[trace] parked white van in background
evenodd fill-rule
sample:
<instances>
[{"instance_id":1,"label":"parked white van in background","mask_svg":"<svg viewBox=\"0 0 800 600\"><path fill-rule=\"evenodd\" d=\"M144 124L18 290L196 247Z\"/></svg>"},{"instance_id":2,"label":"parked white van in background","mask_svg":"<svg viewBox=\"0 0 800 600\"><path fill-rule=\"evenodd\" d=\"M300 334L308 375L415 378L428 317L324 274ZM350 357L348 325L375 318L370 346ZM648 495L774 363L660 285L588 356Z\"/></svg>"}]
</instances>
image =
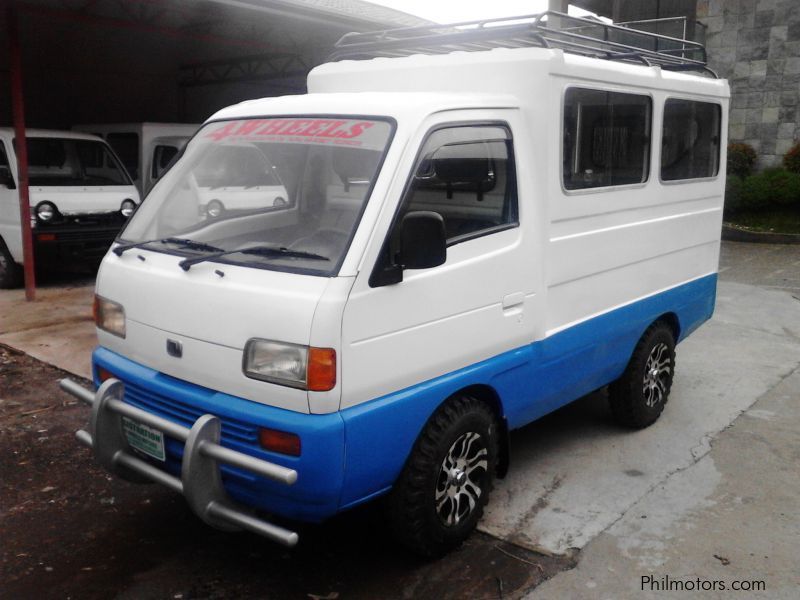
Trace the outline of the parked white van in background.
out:
<instances>
[{"instance_id":1,"label":"parked white van in background","mask_svg":"<svg viewBox=\"0 0 800 600\"><path fill-rule=\"evenodd\" d=\"M99 260L106 252L122 226L140 203L139 194L115 154L102 139L95 136L71 132L27 129L27 140L31 225L33 232L34 254L38 263L55 260ZM23 256L14 132L11 128L0 128L0 288L14 287L21 284Z\"/></svg>"},{"instance_id":2,"label":"parked white van in background","mask_svg":"<svg viewBox=\"0 0 800 600\"><path fill-rule=\"evenodd\" d=\"M336 61L315 68L308 77L309 95L247 101L212 115L128 224L98 272L95 309L99 346L93 354L96 394L65 380L63 388L93 405L91 429L77 434L107 469L127 479L158 481L183 494L203 521L224 529L244 528L291 546L299 536L253 511L315 522L383 495L390 526L401 543L426 556L440 555L462 542L477 525L493 485L509 465L508 433L594 390L608 386L611 411L625 427L642 428L655 423L665 406L673 379L676 345L711 316L714 309L723 200L729 87L726 81L697 74L705 69L703 47L686 41L680 51L658 52L624 44L633 30L552 13L488 27L429 27L344 36ZM270 163L286 192L285 203L267 202L212 219L201 208L207 199L197 179L208 157L222 152L262 154L246 171ZM252 174L233 169L220 173L214 187L247 188ZM574 28L601 28L594 41ZM667 39L644 33L650 47Z\"/></svg>"},{"instance_id":3,"label":"parked white van in background","mask_svg":"<svg viewBox=\"0 0 800 600\"><path fill-rule=\"evenodd\" d=\"M200 124L162 123L145 122L141 123L85 124L73 126L72 130L90 133L104 138L119 156L143 198L168 167L186 143L199 128Z\"/></svg>"},{"instance_id":4,"label":"parked white van in background","mask_svg":"<svg viewBox=\"0 0 800 600\"><path fill-rule=\"evenodd\" d=\"M263 150L250 146L220 146L207 154L193 174L192 185L197 185L197 192L200 199L200 212L210 218L231 217L238 211L249 211L272 207L280 208L288 205L288 193L280 179L279 171Z\"/></svg>"}]
</instances>

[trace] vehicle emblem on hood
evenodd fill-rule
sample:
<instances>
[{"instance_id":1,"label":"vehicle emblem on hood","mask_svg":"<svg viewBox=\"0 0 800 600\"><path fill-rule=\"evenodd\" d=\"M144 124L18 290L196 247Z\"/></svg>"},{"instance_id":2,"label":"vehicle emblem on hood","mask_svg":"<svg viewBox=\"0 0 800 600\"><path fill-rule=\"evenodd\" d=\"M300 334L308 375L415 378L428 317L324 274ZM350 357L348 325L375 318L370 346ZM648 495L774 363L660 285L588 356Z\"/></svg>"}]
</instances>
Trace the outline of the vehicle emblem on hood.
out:
<instances>
[{"instance_id":1,"label":"vehicle emblem on hood","mask_svg":"<svg viewBox=\"0 0 800 600\"><path fill-rule=\"evenodd\" d=\"M166 343L166 347L167 353L171 356L178 358L182 358L182 346L181 342L172 339L168 339Z\"/></svg>"}]
</instances>

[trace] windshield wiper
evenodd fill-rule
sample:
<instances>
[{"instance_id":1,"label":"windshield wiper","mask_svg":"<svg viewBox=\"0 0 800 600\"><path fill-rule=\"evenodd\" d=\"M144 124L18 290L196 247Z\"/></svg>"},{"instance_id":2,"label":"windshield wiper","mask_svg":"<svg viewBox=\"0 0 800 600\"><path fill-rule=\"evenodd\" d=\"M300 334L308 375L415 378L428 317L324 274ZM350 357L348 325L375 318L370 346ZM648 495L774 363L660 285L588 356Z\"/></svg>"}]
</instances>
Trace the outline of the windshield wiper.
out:
<instances>
[{"instance_id":1,"label":"windshield wiper","mask_svg":"<svg viewBox=\"0 0 800 600\"><path fill-rule=\"evenodd\" d=\"M244 254L255 255L270 258L298 258L316 260L329 261L329 258L318 254L304 251L289 249L285 247L265 246L257 246L253 247L235 250L217 252L203 256L188 258L180 261L179 265L184 271L188 271L193 265L209 260L213 260L222 256L239 253Z\"/></svg>"},{"instance_id":2,"label":"windshield wiper","mask_svg":"<svg viewBox=\"0 0 800 600\"><path fill-rule=\"evenodd\" d=\"M190 250L194 250L210 252L218 252L222 251L220 248L201 242L180 238L169 237L161 239L149 240L140 242L121 245L113 249L114 254L120 256L128 250L142 247L152 243L172 244L181 246Z\"/></svg>"}]
</instances>

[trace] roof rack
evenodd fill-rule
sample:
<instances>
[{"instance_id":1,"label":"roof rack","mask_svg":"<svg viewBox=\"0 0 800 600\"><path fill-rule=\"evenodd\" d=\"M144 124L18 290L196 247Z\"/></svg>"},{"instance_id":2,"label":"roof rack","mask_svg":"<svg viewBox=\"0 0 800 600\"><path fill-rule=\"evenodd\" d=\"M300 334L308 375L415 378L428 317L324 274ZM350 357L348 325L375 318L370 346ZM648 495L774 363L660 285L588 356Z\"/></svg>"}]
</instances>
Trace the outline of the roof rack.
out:
<instances>
[{"instance_id":1,"label":"roof rack","mask_svg":"<svg viewBox=\"0 0 800 600\"><path fill-rule=\"evenodd\" d=\"M379 57L398 57L416 54L441 54L457 51L478 51L499 48L539 47L561 49L569 53L609 60L655 66L674 71L698 71L718 77L707 65L706 49L702 43L639 30L590 18L572 16L554 11L547 11L539 14L438 25L431 25L346 34L337 42L329 60L336 61L347 59L363 60Z\"/></svg>"}]
</instances>

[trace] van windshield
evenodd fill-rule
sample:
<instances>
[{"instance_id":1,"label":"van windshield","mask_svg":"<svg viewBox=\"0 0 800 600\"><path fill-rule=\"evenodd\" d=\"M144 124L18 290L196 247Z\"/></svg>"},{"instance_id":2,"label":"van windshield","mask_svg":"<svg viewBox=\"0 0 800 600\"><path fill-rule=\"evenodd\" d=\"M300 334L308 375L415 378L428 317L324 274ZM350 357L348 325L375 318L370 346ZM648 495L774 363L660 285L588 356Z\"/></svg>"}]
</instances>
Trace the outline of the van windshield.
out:
<instances>
[{"instance_id":1,"label":"van windshield","mask_svg":"<svg viewBox=\"0 0 800 600\"><path fill-rule=\"evenodd\" d=\"M105 143L100 141L63 138L38 138L27 138L29 184L33 186L108 186L131 185L129 178Z\"/></svg>"},{"instance_id":2,"label":"van windshield","mask_svg":"<svg viewBox=\"0 0 800 600\"><path fill-rule=\"evenodd\" d=\"M239 264L260 268L328 276L336 274L358 223L394 129L388 121L347 117L247 119L209 123L192 139L182 157L153 188L120 236L120 242L187 256L184 266L209 261Z\"/></svg>"}]
</instances>

